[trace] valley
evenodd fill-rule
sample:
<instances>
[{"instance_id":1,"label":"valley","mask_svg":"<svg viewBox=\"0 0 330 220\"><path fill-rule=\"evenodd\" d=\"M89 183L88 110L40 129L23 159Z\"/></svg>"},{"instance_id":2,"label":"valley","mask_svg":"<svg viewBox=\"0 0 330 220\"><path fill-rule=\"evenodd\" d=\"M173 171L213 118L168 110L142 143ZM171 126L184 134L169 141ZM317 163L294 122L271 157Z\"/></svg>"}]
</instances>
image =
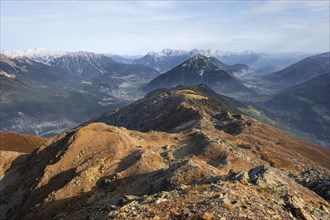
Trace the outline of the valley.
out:
<instances>
[{"instance_id":1,"label":"valley","mask_svg":"<svg viewBox=\"0 0 330 220\"><path fill-rule=\"evenodd\" d=\"M144 57L128 62L120 63L105 55L88 52L55 52L35 49L37 50L5 52L9 56L1 55L1 103L2 107L1 116L1 130L50 137L97 117L105 112L117 109L145 96L147 92L160 88L169 88L179 85L189 85L204 84L209 86L217 92L231 97L255 108L265 116L259 118L291 133L299 137L326 146L330 145L327 133L328 121L314 123L316 127L312 129L305 129L299 125L302 115L296 121L290 119L290 112L282 111L268 100L276 97L288 88L288 84L274 81L274 77L286 77L286 72L292 75L294 71L299 71L307 65L313 65L315 61L314 75L329 71L329 53L313 56L293 64L282 71L269 74L270 64L277 65L273 71L289 64L304 55L279 58L279 57L251 52L233 53L210 50L194 50L190 51L166 49L159 53L155 52L150 52ZM325 104L325 110L318 110L317 114L309 114L313 121L327 120L329 114ZM303 79L298 79L296 74L296 81L303 82L309 79L306 74L302 74ZM174 68L162 74L156 70L165 71L170 68ZM295 98L306 99L307 94ZM325 133L321 136L317 135L321 130ZM142 61L148 57L148 62ZM306 105L315 105L310 102ZM304 108L315 108L305 106ZM119 56L115 57L120 61ZM249 114L249 110L244 113Z\"/></svg>"},{"instance_id":2,"label":"valley","mask_svg":"<svg viewBox=\"0 0 330 220\"><path fill-rule=\"evenodd\" d=\"M174 1L168 0L128 1L18 1L0 0L0 220L286 220L330 220L330 13L330 1L320 0L236 1Z\"/></svg>"},{"instance_id":3,"label":"valley","mask_svg":"<svg viewBox=\"0 0 330 220\"><path fill-rule=\"evenodd\" d=\"M145 66L120 64L105 56L92 53L79 52L77 53L71 53L58 57L56 54L52 56L48 55L42 56L24 56L11 59L1 54L1 93L2 93L1 102L2 109L1 114L1 130L18 132L44 136L48 137L73 127L110 109L114 109L134 100L142 97L145 93L140 92L137 85L145 83L154 76L160 74L156 71ZM12 77L7 77L10 72Z\"/></svg>"},{"instance_id":4,"label":"valley","mask_svg":"<svg viewBox=\"0 0 330 220\"><path fill-rule=\"evenodd\" d=\"M0 196L0 219L79 219L83 218L102 219L132 219L155 218L163 219L182 218L200 218L205 219L238 218L325 219L329 218L329 194L326 190L329 186L328 150L294 138L279 130L241 113L239 109L246 107L233 99L218 94L204 84L199 86L180 86L170 89L164 89L149 93L146 97L119 110L107 113L94 121L65 132L48 140L27 156L15 161L11 168L1 179ZM313 180L312 184L306 180Z\"/></svg>"},{"instance_id":5,"label":"valley","mask_svg":"<svg viewBox=\"0 0 330 220\"><path fill-rule=\"evenodd\" d=\"M0 220L286 220L330 220L330 13L330 1L318 0L244 1L174 1L168 0L128 1L18 1L0 0Z\"/></svg>"}]
</instances>

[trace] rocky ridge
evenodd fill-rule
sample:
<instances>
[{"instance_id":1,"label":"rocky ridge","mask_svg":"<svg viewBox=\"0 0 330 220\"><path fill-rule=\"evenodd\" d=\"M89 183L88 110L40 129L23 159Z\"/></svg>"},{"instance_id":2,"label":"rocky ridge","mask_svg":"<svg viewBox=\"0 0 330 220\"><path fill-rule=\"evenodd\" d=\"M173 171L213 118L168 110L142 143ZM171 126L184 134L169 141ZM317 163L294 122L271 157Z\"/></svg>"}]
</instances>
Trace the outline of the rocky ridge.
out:
<instances>
[{"instance_id":1,"label":"rocky ridge","mask_svg":"<svg viewBox=\"0 0 330 220\"><path fill-rule=\"evenodd\" d=\"M236 111L231 100L213 96L206 87L179 87L175 89L155 92L125 109L109 114L106 122L110 124L122 116L118 122L132 130L102 123L93 123L61 134L49 140L6 173L0 183L0 219L185 219L326 219L330 217L330 205L326 200L301 184L292 175L299 175L311 167L324 176L329 176L328 151L306 142L295 139L280 131ZM158 126L149 127L148 120L164 120L168 109L159 112L162 107L150 109L148 115L141 116L145 121L138 121L133 113L134 106L148 106L147 102L156 101L162 103L168 97L172 97L171 101L177 103L169 107L181 106L182 112L173 112L173 122L164 127L159 122ZM241 124L230 132L216 126L233 123ZM190 115L195 122L188 125L187 121L177 121L183 115ZM123 120L124 116L136 122L137 127Z\"/></svg>"}]
</instances>

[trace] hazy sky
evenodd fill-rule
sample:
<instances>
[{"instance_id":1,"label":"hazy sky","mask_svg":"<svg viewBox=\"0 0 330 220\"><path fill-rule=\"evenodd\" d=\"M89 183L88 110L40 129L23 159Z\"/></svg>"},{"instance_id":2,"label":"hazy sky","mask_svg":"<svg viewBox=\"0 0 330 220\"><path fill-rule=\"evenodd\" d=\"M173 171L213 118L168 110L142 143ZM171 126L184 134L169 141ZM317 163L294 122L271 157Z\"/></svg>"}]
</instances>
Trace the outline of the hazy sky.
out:
<instances>
[{"instance_id":1,"label":"hazy sky","mask_svg":"<svg viewBox=\"0 0 330 220\"><path fill-rule=\"evenodd\" d=\"M329 51L329 0L317 1L282 1L178 1L46 1L11 1L1 0L1 51L14 49L45 48L60 51L77 51L81 50L99 52L109 52L117 54L144 54L151 50L159 51L164 48L187 49L214 49L238 51L249 50L260 52L322 52Z\"/></svg>"}]
</instances>

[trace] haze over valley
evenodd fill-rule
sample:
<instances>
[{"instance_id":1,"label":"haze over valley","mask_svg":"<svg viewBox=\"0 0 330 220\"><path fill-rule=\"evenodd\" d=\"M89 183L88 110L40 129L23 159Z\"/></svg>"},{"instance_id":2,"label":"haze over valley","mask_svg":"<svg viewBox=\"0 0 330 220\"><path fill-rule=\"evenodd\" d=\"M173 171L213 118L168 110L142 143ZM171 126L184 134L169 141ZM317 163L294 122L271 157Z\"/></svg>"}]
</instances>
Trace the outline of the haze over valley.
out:
<instances>
[{"instance_id":1,"label":"haze over valley","mask_svg":"<svg viewBox=\"0 0 330 220\"><path fill-rule=\"evenodd\" d=\"M321 220L330 218L330 56L329 1L283 1L44 1L1 1L0 106L0 220L51 219L287 219Z\"/></svg>"}]
</instances>

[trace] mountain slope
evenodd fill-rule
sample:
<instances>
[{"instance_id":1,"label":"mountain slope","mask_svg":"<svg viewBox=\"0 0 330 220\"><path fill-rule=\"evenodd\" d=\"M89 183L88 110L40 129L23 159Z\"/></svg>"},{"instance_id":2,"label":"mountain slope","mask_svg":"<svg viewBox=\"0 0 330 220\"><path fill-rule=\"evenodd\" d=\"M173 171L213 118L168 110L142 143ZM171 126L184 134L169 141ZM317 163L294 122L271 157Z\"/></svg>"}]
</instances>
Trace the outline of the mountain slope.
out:
<instances>
[{"instance_id":1,"label":"mountain slope","mask_svg":"<svg viewBox=\"0 0 330 220\"><path fill-rule=\"evenodd\" d=\"M270 115L277 119L290 125L299 130L313 135L318 140L326 142L328 146L330 142L330 89L330 74L328 73L317 77L283 91L279 94L266 101L262 104L262 108Z\"/></svg>"},{"instance_id":2,"label":"mountain slope","mask_svg":"<svg viewBox=\"0 0 330 220\"><path fill-rule=\"evenodd\" d=\"M15 77L8 77L4 75L0 75L0 82L1 100L0 98L1 110L0 118L1 120L0 129L3 131L9 131L26 134L50 136L57 132L73 127L82 122L104 112L113 106L118 107L122 102L114 101L106 106L98 104L103 101L97 92L84 93L74 87L65 88L66 82L60 83L62 86L51 80L46 80L47 76L31 84L22 82L19 78L21 78L19 74L10 72ZM47 81L48 86L42 83L43 80ZM25 73L29 76L29 71ZM31 76L30 80L34 79Z\"/></svg>"},{"instance_id":3,"label":"mountain slope","mask_svg":"<svg viewBox=\"0 0 330 220\"><path fill-rule=\"evenodd\" d=\"M28 135L22 135L10 132L0 132L0 151L12 151L26 153L30 153L36 148L42 144L46 141L46 139L40 137Z\"/></svg>"},{"instance_id":4,"label":"mountain slope","mask_svg":"<svg viewBox=\"0 0 330 220\"><path fill-rule=\"evenodd\" d=\"M61 85L62 86L71 85L74 81L74 76L69 72L57 67L52 67L42 63L38 62L26 57L24 57L17 59L11 59L1 54L0 61L1 67L0 71L6 73L8 78L8 73L11 77L10 78L14 78L26 84L29 84L37 86L57 86Z\"/></svg>"},{"instance_id":5,"label":"mountain slope","mask_svg":"<svg viewBox=\"0 0 330 220\"><path fill-rule=\"evenodd\" d=\"M199 54L191 58L182 64L165 73L154 79L144 87L144 91L148 92L160 88L170 88L179 85L190 85L205 84L207 85L216 91L222 93L238 93L255 94L253 90L249 89L240 83L226 72L211 62L212 61L208 58Z\"/></svg>"},{"instance_id":6,"label":"mountain slope","mask_svg":"<svg viewBox=\"0 0 330 220\"><path fill-rule=\"evenodd\" d=\"M251 141L255 143L260 139L272 140L280 144L286 143L289 140L299 141L274 128L242 114L241 109L247 108L247 106L231 98L220 95L205 85L200 85L196 86L181 86L171 89L156 90L148 94L145 98L120 109L106 114L93 121L105 123L109 125L124 127L129 129L143 131L143 132L152 131L159 131L173 133L181 132L186 133L192 132L197 129L207 132L212 130L221 131L228 138L232 140L240 139L245 134L250 132ZM305 156L312 156L301 152L313 148L307 146L313 146L304 142L307 145L295 148ZM324 155L324 164L327 164L327 155ZM267 133L275 135L275 136L267 136ZM254 127L253 123L258 123Z\"/></svg>"},{"instance_id":7,"label":"mountain slope","mask_svg":"<svg viewBox=\"0 0 330 220\"><path fill-rule=\"evenodd\" d=\"M158 72L148 67L141 65L132 65L119 63L115 61L109 57L102 54L97 54L90 52L85 52L81 51L76 53L69 53L63 56L54 59L48 64L50 65L60 67L67 70L80 76L84 79L88 79L103 78L108 75L118 77L133 75L140 80L149 80L155 77L160 74Z\"/></svg>"},{"instance_id":8,"label":"mountain slope","mask_svg":"<svg viewBox=\"0 0 330 220\"><path fill-rule=\"evenodd\" d=\"M142 64L149 67L153 68L162 73L165 72L182 63L189 59L191 57L186 51L174 50L165 49L158 53L154 52L150 52L141 58L135 60L131 63L138 64Z\"/></svg>"},{"instance_id":9,"label":"mountain slope","mask_svg":"<svg viewBox=\"0 0 330 220\"><path fill-rule=\"evenodd\" d=\"M107 219L141 219L148 218L171 219L175 218L210 219L232 218L271 219L276 217L282 219L328 219L330 206L327 191L327 183L320 182L324 176L329 176L327 150L293 138L282 132L247 116L232 114L233 107L228 106L231 99L222 101L217 94L203 87L184 87L148 94L148 98L136 103L137 107L149 105L143 103L151 101L165 102L170 97L182 100L180 105L188 112L197 112L191 119L199 121L199 125L187 130L186 121L179 122L176 127L178 133L167 133L158 131L140 132L98 123L94 123L66 132L51 139L19 163L14 164L11 170L2 178L0 188L0 219L80 219L84 218ZM315 193L289 176L311 173L310 167L314 167L315 181L319 181L316 188L311 188ZM235 120L245 125L239 134L231 134L220 128ZM151 118L167 114L168 110L161 111L156 107L150 110ZM182 116L182 111L173 112L173 117L177 119Z\"/></svg>"},{"instance_id":10,"label":"mountain slope","mask_svg":"<svg viewBox=\"0 0 330 220\"><path fill-rule=\"evenodd\" d=\"M284 69L279 71L263 77L263 79L279 84L279 85L290 86L298 84L308 80L314 77L325 74L330 72L330 52L325 53L309 57L294 64Z\"/></svg>"},{"instance_id":11,"label":"mountain slope","mask_svg":"<svg viewBox=\"0 0 330 220\"><path fill-rule=\"evenodd\" d=\"M243 64L251 66L252 68L256 70L258 74L264 74L271 70L279 70L300 60L311 55L301 54L273 54L257 53L249 50L240 52L224 51L207 49L209 50L199 50L195 49L190 51L181 50L165 49L160 52L156 52L152 51L143 57L132 61L133 63L137 63L145 65L155 69L163 73L168 71L192 57L198 54L201 54L207 57L214 57L224 63L228 65Z\"/></svg>"},{"instance_id":12,"label":"mountain slope","mask_svg":"<svg viewBox=\"0 0 330 220\"><path fill-rule=\"evenodd\" d=\"M209 57L212 63L219 67L220 69L225 71L227 72L236 78L241 78L246 75L254 74L255 70L252 69L252 68L245 64L239 64L239 63L232 65L227 65L217 59L218 58L213 57Z\"/></svg>"},{"instance_id":13,"label":"mountain slope","mask_svg":"<svg viewBox=\"0 0 330 220\"><path fill-rule=\"evenodd\" d=\"M39 137L28 135L20 135L15 133L5 132L0 132L0 179L8 169L12 166L14 161L16 163L20 161L25 157L27 156L27 153L30 153L46 141L46 139Z\"/></svg>"},{"instance_id":14,"label":"mountain slope","mask_svg":"<svg viewBox=\"0 0 330 220\"><path fill-rule=\"evenodd\" d=\"M121 64L102 54L97 54L90 52L80 51L82 52L68 52L61 55L47 56L48 59L46 63L40 60L45 59L45 55L40 57L36 55L25 56L21 55L15 57L9 58L4 55L1 55L1 71L13 74L19 79L24 82L28 82L33 84L38 83L43 86L50 86L58 81L61 84L67 85L70 87L79 87L81 81L83 81L96 84L101 82L111 84L110 86L118 86L125 82L142 82L149 81L159 75L159 73L153 69L142 65L137 65ZM11 61L11 65L7 64Z\"/></svg>"},{"instance_id":15,"label":"mountain slope","mask_svg":"<svg viewBox=\"0 0 330 220\"><path fill-rule=\"evenodd\" d=\"M42 51L31 51L28 57L20 53L14 58L9 58L4 55L0 56L1 67L0 71L1 95L1 130L6 131L11 131L36 135L44 135L49 136L62 130L69 129L106 111L119 106L143 96L144 94L139 88L141 84L146 83L155 77L160 74L151 68L140 65L135 65L121 64L114 61L110 58L103 55L86 52L55 54Z\"/></svg>"},{"instance_id":16,"label":"mountain slope","mask_svg":"<svg viewBox=\"0 0 330 220\"><path fill-rule=\"evenodd\" d=\"M237 107L242 107L242 104L230 98L217 94L205 85L200 85L198 86L179 86L173 89L169 89L157 90L147 95L144 99L122 108L118 111L108 113L95 120L95 122L102 122L117 126L123 126L129 129L144 131L157 130L159 131L174 132L193 129L202 125L203 112L206 111L215 118L211 120L224 120L218 125L219 129L221 123L227 125L222 128L232 133L239 133L242 126L245 126L240 121L227 114L227 112L231 112L233 114L240 113ZM191 107L187 107L186 102L194 105ZM207 98L212 96L212 99Z\"/></svg>"}]
</instances>

